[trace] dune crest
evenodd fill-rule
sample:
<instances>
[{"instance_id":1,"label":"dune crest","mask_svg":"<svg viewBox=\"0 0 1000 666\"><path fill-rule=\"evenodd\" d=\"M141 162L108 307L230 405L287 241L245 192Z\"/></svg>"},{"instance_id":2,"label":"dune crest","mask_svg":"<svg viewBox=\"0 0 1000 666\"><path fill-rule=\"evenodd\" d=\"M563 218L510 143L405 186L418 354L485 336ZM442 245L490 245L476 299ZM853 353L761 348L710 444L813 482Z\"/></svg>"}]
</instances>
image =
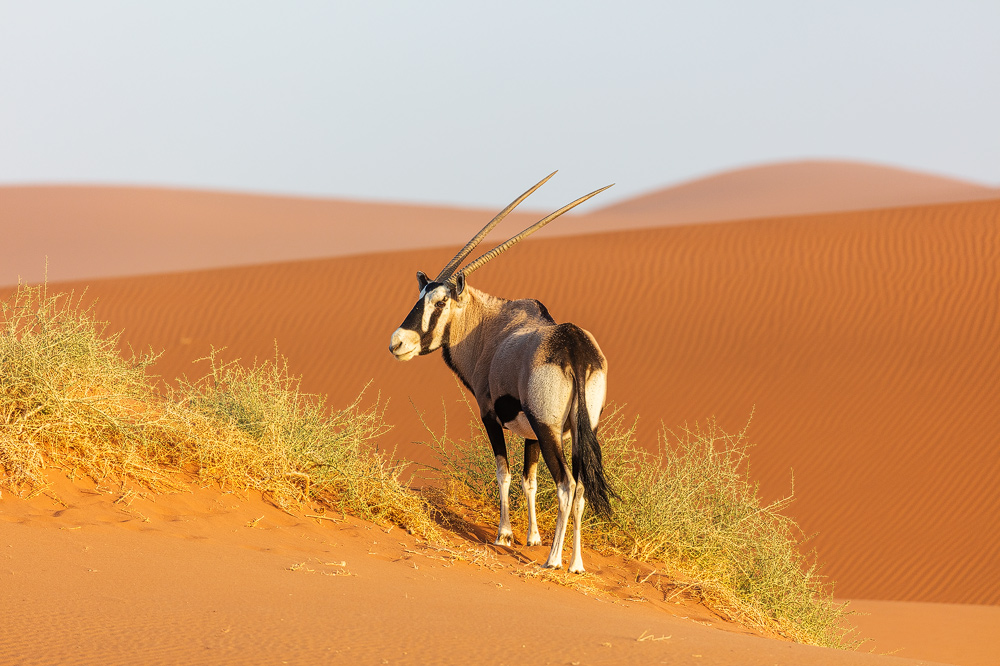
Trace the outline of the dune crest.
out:
<instances>
[{"instance_id":1,"label":"dune crest","mask_svg":"<svg viewBox=\"0 0 1000 666\"><path fill-rule=\"evenodd\" d=\"M0 224L7 238L0 248L0 284L15 284L19 275L25 282L41 282L47 260L49 281L150 274L405 249L417 246L431 247L461 242L477 219L489 219L490 212L453 208L142 187L58 186L0 187Z\"/></svg>"},{"instance_id":2,"label":"dune crest","mask_svg":"<svg viewBox=\"0 0 1000 666\"><path fill-rule=\"evenodd\" d=\"M598 209L594 215L657 215L663 224L674 224L822 213L990 199L1000 199L1000 188L989 187L950 178L892 167L847 161L817 160L787 162L737 169L697 179L661 189Z\"/></svg>"},{"instance_id":3,"label":"dune crest","mask_svg":"<svg viewBox=\"0 0 1000 666\"><path fill-rule=\"evenodd\" d=\"M383 203L146 187L48 186L0 186L0 225L6 237L0 248L0 285L43 281L47 260L49 281L77 280L175 272L462 244L517 193L502 193L495 209ZM969 200L1000 199L1000 190L900 169L843 162L797 162L738 170L705 178L594 210L599 199L539 232L538 239L692 223ZM502 241L550 211L532 211L530 199L493 233Z\"/></svg>"}]
</instances>

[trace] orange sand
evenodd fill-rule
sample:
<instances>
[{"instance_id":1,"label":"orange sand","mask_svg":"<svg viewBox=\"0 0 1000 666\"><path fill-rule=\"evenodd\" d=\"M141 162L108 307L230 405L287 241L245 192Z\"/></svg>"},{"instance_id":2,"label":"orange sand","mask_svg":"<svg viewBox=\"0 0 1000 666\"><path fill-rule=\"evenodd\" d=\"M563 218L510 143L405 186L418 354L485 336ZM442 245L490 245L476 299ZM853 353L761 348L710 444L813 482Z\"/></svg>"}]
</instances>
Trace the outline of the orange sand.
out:
<instances>
[{"instance_id":1,"label":"orange sand","mask_svg":"<svg viewBox=\"0 0 1000 666\"><path fill-rule=\"evenodd\" d=\"M986 606L864 600L854 600L850 606L860 614L852 618L861 635L871 639L872 643L865 645L877 653L973 666L995 666L1000 660L1000 606Z\"/></svg>"},{"instance_id":2,"label":"orange sand","mask_svg":"<svg viewBox=\"0 0 1000 666\"><path fill-rule=\"evenodd\" d=\"M5 616L0 628L0 664L297 664L342 663L465 664L472 663L699 664L906 665L926 662L817 648L757 637L721 621L698 605L668 602L635 584L636 572L591 556L595 584L604 591L589 595L525 576L545 554L541 546L518 555L472 542L456 543L449 551L430 548L398 529L387 530L352 519L329 521L285 514L264 503L207 489L115 505L116 496L98 492L89 484L73 485L53 474L61 504L44 497L0 502L0 598Z\"/></svg>"},{"instance_id":3,"label":"orange sand","mask_svg":"<svg viewBox=\"0 0 1000 666\"><path fill-rule=\"evenodd\" d=\"M610 361L610 398L640 416L640 441L653 448L660 420L671 427L716 415L727 430L738 430L753 409L751 469L767 499L785 494L793 468L797 500L790 509L812 540L841 598L893 600L895 606L858 602L875 613L868 624L880 650L904 649L901 655L972 664L996 663L1000 651L988 641L996 607L945 604L999 604L1000 498L995 491L1000 465L995 435L999 401L1000 200L676 227L667 227L662 213L592 212L552 226L471 278L475 286L500 296L540 298L559 321L572 320L595 333ZM437 357L397 364L387 352L388 337L416 298L415 270L435 272L454 251L447 247L213 270L52 285L98 297L97 313L134 346L166 350L155 370L167 377L202 372L190 361L224 345L229 356L271 356L275 340L309 390L330 395L332 405L343 405L372 379L368 395L391 399L387 417L397 427L381 443L408 458L429 462L428 450L410 442L424 438L408 398L437 424L443 396L456 434L466 423L451 374ZM410 613L379 591L359 588L342 603L364 608L365 593L387 608L385 622L365 611L310 625L331 611L325 587L298 607L290 601L279 613L252 610L251 596L264 594L275 607L287 564L246 548L284 549L283 545L225 541L239 526L207 527L203 538L179 540L100 527L88 545L108 555L100 566L120 577L91 590L86 568L50 513L16 526L0 522L0 549L21 547L0 570L18 585L0 585L0 607L25 611L0 624L0 644L52 648L38 663L64 662L73 646L107 644L125 650L138 625L118 625L132 617L150 630L149 664L158 645L215 646L210 662L245 661L247 641L227 643L188 610L220 609L266 638L276 660L297 644L325 650L322 631L356 650L364 644L361 621L402 650L443 631L426 612ZM111 274L149 269L183 271L222 254L202 251L200 243L213 234L235 246L257 229L256 237L215 265L288 258L311 248L334 255L327 244L271 232L277 212L256 228L245 220L267 205L255 200L215 230L171 216L184 207L158 211L161 223L116 247L77 235L65 247L77 249L76 278L85 278L98 260ZM541 628L553 621L527 613L518 597L499 617L460 604L487 584L464 573L423 589L428 605L465 622L462 630L494 637L533 633L540 661L577 659L545 650ZM395 213L351 203L370 213L368 234L342 254L419 243ZM553 613L562 619L582 615L583 634L630 625L572 608ZM59 243L16 225L2 262L18 260L25 243ZM491 213L459 210L446 226L461 241ZM441 646L501 660L511 650L494 641L495 652L456 640ZM932 639L926 623L945 628L952 622L970 632L964 642ZM212 512L170 507L173 500L159 500L182 518L162 517L165 523L211 521ZM325 222L305 204L284 228ZM395 573L371 569L368 576L391 587L405 585ZM645 661L656 653L622 651L609 661ZM165 231L172 219L184 233L202 231L182 244ZM742 644L714 663L745 663ZM116 599L89 616L84 612L101 594ZM53 638L52 622L69 623L68 638ZM0 215L8 218L9 188L0 191ZM278 257L276 237L298 246ZM175 595L158 607L150 590ZM585 664L603 660L600 651L583 653ZM542 586L541 598L566 591ZM503 227L516 232L527 215ZM587 235L601 225L619 231ZM90 515L81 524L108 522Z\"/></svg>"},{"instance_id":4,"label":"orange sand","mask_svg":"<svg viewBox=\"0 0 1000 666\"><path fill-rule=\"evenodd\" d=\"M1000 396L997 318L1000 202L982 202L788 219L645 230L529 242L474 276L476 286L507 297L535 296L546 303L556 320L577 322L595 333L610 361L610 398L640 417L642 444L653 447L659 421L673 427L716 415L727 430L739 430L754 408L752 470L768 499L787 493L793 468L797 500L790 510L813 540L825 568L843 597L986 604L1000 603L1000 583L992 565L1000 556L1000 496L983 490L995 487L1000 457L993 435ZM90 283L89 295L100 298L98 314L125 330L124 341L166 351L157 369L166 377L202 372L189 360L205 355L213 344L246 359L271 356L275 339L310 391L328 394L333 405L345 404L373 379L369 394L391 399L388 419L397 427L383 443L411 460L430 461L428 449L410 442L425 438L408 400L436 417L444 395L459 433L465 423L453 377L438 357L396 363L387 351L387 340L416 297L415 269L435 271L452 251L425 250Z\"/></svg>"}]
</instances>

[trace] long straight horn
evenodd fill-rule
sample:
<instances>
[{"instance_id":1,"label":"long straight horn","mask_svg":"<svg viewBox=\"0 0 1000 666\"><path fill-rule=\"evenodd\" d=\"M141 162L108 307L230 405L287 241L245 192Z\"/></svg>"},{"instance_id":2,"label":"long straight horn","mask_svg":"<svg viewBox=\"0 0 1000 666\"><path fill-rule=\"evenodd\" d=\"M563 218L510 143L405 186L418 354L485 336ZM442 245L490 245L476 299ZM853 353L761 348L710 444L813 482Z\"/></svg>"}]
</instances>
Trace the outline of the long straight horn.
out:
<instances>
[{"instance_id":1,"label":"long straight horn","mask_svg":"<svg viewBox=\"0 0 1000 666\"><path fill-rule=\"evenodd\" d=\"M584 196L552 213L478 258L463 268L460 273L467 276L486 263L547 224L571 209L613 186L613 184L599 189ZM453 281L454 277L448 280Z\"/></svg>"},{"instance_id":2,"label":"long straight horn","mask_svg":"<svg viewBox=\"0 0 1000 666\"><path fill-rule=\"evenodd\" d=\"M499 223L519 204L555 175L558 171L554 171L521 195L499 213L470 240L441 271L434 281L441 282L451 277L455 270L468 255L489 233Z\"/></svg>"}]
</instances>

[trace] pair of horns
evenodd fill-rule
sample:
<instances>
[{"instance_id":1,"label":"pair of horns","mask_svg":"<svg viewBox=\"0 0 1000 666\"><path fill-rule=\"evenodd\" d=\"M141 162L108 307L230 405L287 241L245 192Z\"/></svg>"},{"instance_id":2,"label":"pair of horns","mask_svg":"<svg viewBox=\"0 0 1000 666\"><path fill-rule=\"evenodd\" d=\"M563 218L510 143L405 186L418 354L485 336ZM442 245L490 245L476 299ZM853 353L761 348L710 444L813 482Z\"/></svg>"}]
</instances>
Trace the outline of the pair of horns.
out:
<instances>
[{"instance_id":1,"label":"pair of horns","mask_svg":"<svg viewBox=\"0 0 1000 666\"><path fill-rule=\"evenodd\" d=\"M499 213L468 242L442 270L435 280L437 282L447 281L453 283L457 280L456 269L472 251L489 233L496 226L519 204L555 175L554 171L521 195ZM612 186L608 185L586 195L550 214L467 265L458 273L467 276L486 263L566 212Z\"/></svg>"}]
</instances>

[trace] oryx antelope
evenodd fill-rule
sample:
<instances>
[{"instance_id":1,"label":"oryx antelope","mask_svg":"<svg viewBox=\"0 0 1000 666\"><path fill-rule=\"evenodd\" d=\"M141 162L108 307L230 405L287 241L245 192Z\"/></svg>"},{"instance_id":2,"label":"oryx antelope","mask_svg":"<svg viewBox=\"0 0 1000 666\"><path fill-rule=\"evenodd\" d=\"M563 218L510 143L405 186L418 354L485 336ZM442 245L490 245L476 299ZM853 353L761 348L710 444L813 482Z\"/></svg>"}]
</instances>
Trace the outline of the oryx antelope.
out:
<instances>
[{"instance_id":1,"label":"oryx antelope","mask_svg":"<svg viewBox=\"0 0 1000 666\"><path fill-rule=\"evenodd\" d=\"M528 545L540 545L535 509L537 467L540 453L557 485L558 509L555 533L546 567L560 568L562 564L562 550L570 513L574 516L574 550L569 571L584 572L581 550L581 526L585 494L599 513L609 513L611 491L603 473L601 450L595 433L606 397L607 361L592 334L571 323L557 324L538 300L504 300L467 286L466 278L474 271L544 225L607 188L597 190L556 211L458 270L465 258L508 213L553 176L554 172L516 199L476 234L433 280L418 271L419 299L391 338L390 350L397 360L405 361L441 348L445 362L475 396L496 460L496 474L500 492L501 514L496 544L511 545L513 537L509 514L508 493L511 481L503 429L525 437L522 487L527 501L529 524ZM568 472L561 444L565 437L572 437L572 476Z\"/></svg>"}]
</instances>

